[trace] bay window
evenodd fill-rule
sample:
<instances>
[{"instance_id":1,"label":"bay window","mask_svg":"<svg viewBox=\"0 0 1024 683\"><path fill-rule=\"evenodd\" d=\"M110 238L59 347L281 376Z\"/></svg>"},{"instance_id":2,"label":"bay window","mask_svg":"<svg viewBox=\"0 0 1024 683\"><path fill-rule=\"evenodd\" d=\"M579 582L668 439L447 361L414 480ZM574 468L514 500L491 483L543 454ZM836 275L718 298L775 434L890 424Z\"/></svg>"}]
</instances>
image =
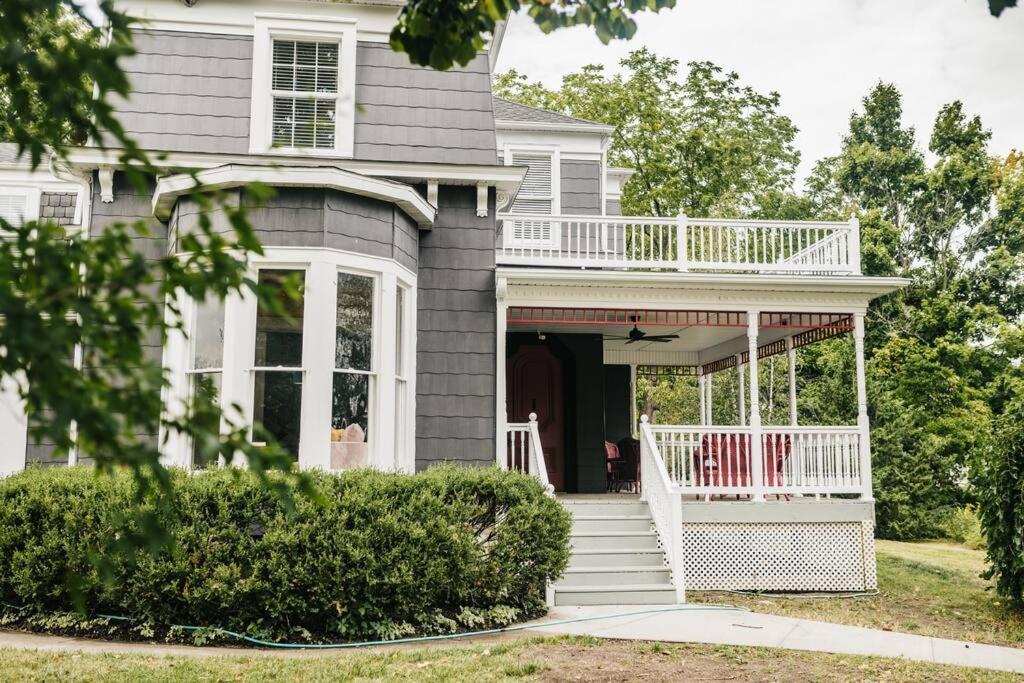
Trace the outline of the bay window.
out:
<instances>
[{"instance_id":1,"label":"bay window","mask_svg":"<svg viewBox=\"0 0 1024 683\"><path fill-rule=\"evenodd\" d=\"M259 299L251 294L229 296L226 302L193 303L187 309L193 320L181 353L167 354L176 394L187 407L195 404L195 396L204 396L232 414L232 406L240 406L243 414L230 416L253 424L253 441L258 445L268 435L290 452L300 467L336 471L365 466L412 470L411 446L415 427L412 391L415 368L410 332L415 308L415 275L391 260L324 249L269 248L253 263L253 276L269 296ZM216 458L196 444L181 444L172 439L168 462L195 468L216 466ZM296 299L285 292L296 285L300 291Z\"/></svg>"}]
</instances>

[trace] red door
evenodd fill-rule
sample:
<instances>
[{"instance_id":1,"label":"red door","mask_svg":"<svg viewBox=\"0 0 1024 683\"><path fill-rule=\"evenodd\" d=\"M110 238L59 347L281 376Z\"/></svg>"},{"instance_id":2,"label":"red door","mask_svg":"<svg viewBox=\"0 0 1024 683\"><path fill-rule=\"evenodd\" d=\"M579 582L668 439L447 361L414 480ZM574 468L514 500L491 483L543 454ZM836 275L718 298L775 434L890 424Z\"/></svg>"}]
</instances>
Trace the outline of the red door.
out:
<instances>
[{"instance_id":1,"label":"red door","mask_svg":"<svg viewBox=\"0 0 1024 683\"><path fill-rule=\"evenodd\" d=\"M509 422L528 422L530 412L537 414L539 431L549 480L557 492L565 489L565 473L564 464L565 454L562 362L544 345L522 345L507 361L507 398L508 418Z\"/></svg>"}]
</instances>

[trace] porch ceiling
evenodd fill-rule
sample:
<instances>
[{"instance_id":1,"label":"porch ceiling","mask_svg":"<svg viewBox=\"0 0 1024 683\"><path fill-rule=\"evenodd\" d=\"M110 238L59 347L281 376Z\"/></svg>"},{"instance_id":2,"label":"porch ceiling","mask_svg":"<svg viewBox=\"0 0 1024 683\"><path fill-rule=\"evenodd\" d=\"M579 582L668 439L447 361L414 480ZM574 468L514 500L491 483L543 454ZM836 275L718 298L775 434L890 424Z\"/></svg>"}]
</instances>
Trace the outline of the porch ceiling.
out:
<instances>
[{"instance_id":1,"label":"porch ceiling","mask_svg":"<svg viewBox=\"0 0 1024 683\"><path fill-rule=\"evenodd\" d=\"M746 339L746 327L667 326L646 326L641 322L637 327L650 335L679 335L679 338L663 342L648 342L642 341L631 343L627 341L607 339L607 337L622 337L628 334L632 326L613 324L510 323L508 328L509 332L535 332L555 334L599 334L605 337L605 348L639 351L699 352L724 343L736 338Z\"/></svg>"}]
</instances>

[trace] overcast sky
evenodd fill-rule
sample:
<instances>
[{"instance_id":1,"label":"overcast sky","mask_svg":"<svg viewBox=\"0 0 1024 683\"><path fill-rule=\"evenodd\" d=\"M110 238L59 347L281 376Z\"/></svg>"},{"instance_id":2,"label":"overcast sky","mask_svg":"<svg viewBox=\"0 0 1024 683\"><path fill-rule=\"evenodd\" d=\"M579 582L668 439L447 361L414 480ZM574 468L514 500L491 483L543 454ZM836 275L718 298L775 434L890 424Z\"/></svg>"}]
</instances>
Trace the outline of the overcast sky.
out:
<instances>
[{"instance_id":1,"label":"overcast sky","mask_svg":"<svg viewBox=\"0 0 1024 683\"><path fill-rule=\"evenodd\" d=\"M957 98L993 132L991 151L1001 154L1024 145L1024 8L1006 10L1000 19L990 17L985 0L678 0L676 9L639 17L635 38L602 46L590 29L578 28L543 35L528 17L514 16L501 49L497 70L514 68L555 88L563 75L593 62L617 69L618 61L630 50L645 46L661 55L687 62L705 59L739 73L743 81L761 91L779 91L782 112L791 117L800 130L796 143L802 154L801 179L818 158L836 153L850 113L878 79L895 83L904 94L904 121L917 127L919 144L926 146L934 117L941 105Z\"/></svg>"}]
</instances>

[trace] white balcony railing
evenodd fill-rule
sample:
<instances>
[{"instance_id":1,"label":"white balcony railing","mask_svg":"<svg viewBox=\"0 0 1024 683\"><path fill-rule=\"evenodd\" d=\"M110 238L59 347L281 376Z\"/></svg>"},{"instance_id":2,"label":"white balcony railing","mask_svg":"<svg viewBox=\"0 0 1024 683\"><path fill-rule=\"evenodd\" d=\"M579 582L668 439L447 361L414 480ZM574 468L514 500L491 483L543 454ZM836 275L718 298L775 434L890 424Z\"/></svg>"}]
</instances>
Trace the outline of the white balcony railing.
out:
<instances>
[{"instance_id":1,"label":"white balcony railing","mask_svg":"<svg viewBox=\"0 0 1024 683\"><path fill-rule=\"evenodd\" d=\"M505 460L499 462L499 466L532 475L537 478L547 495L553 495L553 487L549 481L546 463L544 457L536 414L531 412L528 423L507 423Z\"/></svg>"},{"instance_id":2,"label":"white balcony railing","mask_svg":"<svg viewBox=\"0 0 1024 683\"><path fill-rule=\"evenodd\" d=\"M865 489L860 430L856 427L761 427L760 468L753 460L751 427L687 426L650 425L649 429L674 487L682 493L704 495L725 495L730 494L755 496L800 494L817 495L844 494L862 494Z\"/></svg>"},{"instance_id":3,"label":"white balcony railing","mask_svg":"<svg viewBox=\"0 0 1024 683\"><path fill-rule=\"evenodd\" d=\"M510 214L499 216L498 265L510 265L701 271L823 274L860 274L859 223L855 217L846 222L767 221L739 219L716 219L597 216L570 216Z\"/></svg>"}]
</instances>

